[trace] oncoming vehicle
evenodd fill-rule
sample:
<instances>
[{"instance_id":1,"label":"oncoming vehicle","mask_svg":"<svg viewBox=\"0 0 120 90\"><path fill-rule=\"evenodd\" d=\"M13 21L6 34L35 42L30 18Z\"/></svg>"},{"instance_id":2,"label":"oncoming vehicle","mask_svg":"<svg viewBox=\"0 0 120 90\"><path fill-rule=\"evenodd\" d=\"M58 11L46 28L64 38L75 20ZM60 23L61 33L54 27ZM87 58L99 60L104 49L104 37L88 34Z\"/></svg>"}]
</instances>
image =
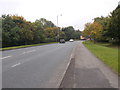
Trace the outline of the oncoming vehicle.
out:
<instances>
[{"instance_id":1,"label":"oncoming vehicle","mask_svg":"<svg viewBox=\"0 0 120 90\"><path fill-rule=\"evenodd\" d=\"M64 39L60 39L59 42L61 43L65 43L65 40Z\"/></svg>"},{"instance_id":2,"label":"oncoming vehicle","mask_svg":"<svg viewBox=\"0 0 120 90\"><path fill-rule=\"evenodd\" d=\"M68 41L72 42L75 40L71 39Z\"/></svg>"}]
</instances>

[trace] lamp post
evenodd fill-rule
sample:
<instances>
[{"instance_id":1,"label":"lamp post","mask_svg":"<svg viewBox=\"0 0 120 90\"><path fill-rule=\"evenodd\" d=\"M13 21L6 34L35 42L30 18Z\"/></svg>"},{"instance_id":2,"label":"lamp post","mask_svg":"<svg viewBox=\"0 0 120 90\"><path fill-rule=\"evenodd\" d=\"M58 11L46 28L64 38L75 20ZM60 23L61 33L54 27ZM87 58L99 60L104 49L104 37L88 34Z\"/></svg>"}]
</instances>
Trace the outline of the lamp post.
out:
<instances>
[{"instance_id":1,"label":"lamp post","mask_svg":"<svg viewBox=\"0 0 120 90\"><path fill-rule=\"evenodd\" d=\"M59 36L60 36L58 23L58 17L63 15L61 14L62 15L57 15L57 22L58 32L57 37L59 43Z\"/></svg>"}]
</instances>

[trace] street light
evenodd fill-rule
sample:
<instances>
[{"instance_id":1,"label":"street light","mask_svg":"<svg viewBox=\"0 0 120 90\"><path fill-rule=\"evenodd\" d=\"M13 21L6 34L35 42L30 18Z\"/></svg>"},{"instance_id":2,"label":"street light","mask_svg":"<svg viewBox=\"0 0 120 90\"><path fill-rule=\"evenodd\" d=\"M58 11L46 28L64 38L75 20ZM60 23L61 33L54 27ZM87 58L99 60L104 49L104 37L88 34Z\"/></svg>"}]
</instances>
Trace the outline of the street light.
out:
<instances>
[{"instance_id":1,"label":"street light","mask_svg":"<svg viewBox=\"0 0 120 90\"><path fill-rule=\"evenodd\" d=\"M57 27L59 28L58 24L58 17L63 15L61 14L62 15L57 15ZM58 30L58 36L57 34L58 41L59 43L59 35L60 37L59 33L59 29Z\"/></svg>"}]
</instances>

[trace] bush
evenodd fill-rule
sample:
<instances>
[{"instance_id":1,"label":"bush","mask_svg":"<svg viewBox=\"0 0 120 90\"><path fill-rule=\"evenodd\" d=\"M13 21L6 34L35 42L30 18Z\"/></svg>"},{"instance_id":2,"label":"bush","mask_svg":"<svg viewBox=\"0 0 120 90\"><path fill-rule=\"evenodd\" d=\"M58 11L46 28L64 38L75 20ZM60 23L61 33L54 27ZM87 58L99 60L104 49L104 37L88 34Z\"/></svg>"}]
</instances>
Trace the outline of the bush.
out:
<instances>
[{"instance_id":1,"label":"bush","mask_svg":"<svg viewBox=\"0 0 120 90\"><path fill-rule=\"evenodd\" d=\"M45 43L54 42L56 42L56 40L52 38L46 38L45 41Z\"/></svg>"},{"instance_id":2,"label":"bush","mask_svg":"<svg viewBox=\"0 0 120 90\"><path fill-rule=\"evenodd\" d=\"M119 40L109 40L109 43L119 45Z\"/></svg>"}]
</instances>

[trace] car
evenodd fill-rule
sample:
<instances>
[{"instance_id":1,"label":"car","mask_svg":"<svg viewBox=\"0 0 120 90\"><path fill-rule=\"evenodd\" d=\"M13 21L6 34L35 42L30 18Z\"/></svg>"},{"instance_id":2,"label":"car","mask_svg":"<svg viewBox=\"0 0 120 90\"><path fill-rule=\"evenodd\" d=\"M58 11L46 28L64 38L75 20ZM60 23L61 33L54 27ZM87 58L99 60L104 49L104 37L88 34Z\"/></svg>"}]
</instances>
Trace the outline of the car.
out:
<instances>
[{"instance_id":1,"label":"car","mask_svg":"<svg viewBox=\"0 0 120 90\"><path fill-rule=\"evenodd\" d=\"M60 39L59 42L61 43L65 43L65 40L64 39Z\"/></svg>"},{"instance_id":2,"label":"car","mask_svg":"<svg viewBox=\"0 0 120 90\"><path fill-rule=\"evenodd\" d=\"M71 39L68 41L72 42L75 40Z\"/></svg>"}]
</instances>

